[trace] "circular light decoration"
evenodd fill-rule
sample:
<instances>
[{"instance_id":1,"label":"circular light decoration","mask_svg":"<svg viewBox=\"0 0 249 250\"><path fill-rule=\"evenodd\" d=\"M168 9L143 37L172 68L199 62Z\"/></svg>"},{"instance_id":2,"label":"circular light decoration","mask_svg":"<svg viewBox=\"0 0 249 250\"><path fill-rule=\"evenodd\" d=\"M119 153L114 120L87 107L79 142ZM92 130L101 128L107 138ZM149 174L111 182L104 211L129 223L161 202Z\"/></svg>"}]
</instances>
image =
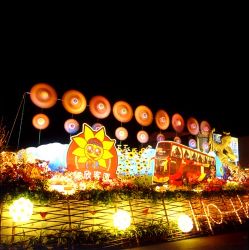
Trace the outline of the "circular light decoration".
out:
<instances>
[{"instance_id":1,"label":"circular light decoration","mask_svg":"<svg viewBox=\"0 0 249 250\"><path fill-rule=\"evenodd\" d=\"M33 117L32 122L32 123L35 128L40 130L45 129L47 128L49 124L49 120L48 116L42 113L38 113L40 114L37 114Z\"/></svg>"},{"instance_id":2,"label":"circular light decoration","mask_svg":"<svg viewBox=\"0 0 249 250\"><path fill-rule=\"evenodd\" d=\"M205 135L209 135L211 128L210 124L206 121L202 121L200 125L200 129L202 134Z\"/></svg>"},{"instance_id":3,"label":"circular light decoration","mask_svg":"<svg viewBox=\"0 0 249 250\"><path fill-rule=\"evenodd\" d=\"M49 108L53 106L54 106L57 101L57 94L53 87L46 83L37 83L31 88L30 93L30 97L32 102L37 106L41 108Z\"/></svg>"},{"instance_id":4,"label":"circular light decoration","mask_svg":"<svg viewBox=\"0 0 249 250\"><path fill-rule=\"evenodd\" d=\"M195 148L197 147L197 143L195 139L189 139L188 143L189 147L196 149Z\"/></svg>"},{"instance_id":5,"label":"circular light decoration","mask_svg":"<svg viewBox=\"0 0 249 250\"><path fill-rule=\"evenodd\" d=\"M83 112L85 110L86 106L86 99L85 97L80 91L72 89L65 92L62 97L62 104L66 111L73 114L79 114Z\"/></svg>"},{"instance_id":6,"label":"circular light decoration","mask_svg":"<svg viewBox=\"0 0 249 250\"><path fill-rule=\"evenodd\" d=\"M92 125L92 129L96 131L103 127L104 126L100 123L95 123Z\"/></svg>"},{"instance_id":7,"label":"circular light decoration","mask_svg":"<svg viewBox=\"0 0 249 250\"><path fill-rule=\"evenodd\" d=\"M67 119L64 124L64 128L66 131L67 132L70 134L72 134L76 133L79 129L79 124L77 120L73 119Z\"/></svg>"},{"instance_id":8,"label":"circular light decoration","mask_svg":"<svg viewBox=\"0 0 249 250\"><path fill-rule=\"evenodd\" d=\"M179 229L183 232L187 232L186 233L191 231L193 228L193 222L191 218L187 215L185 214L183 214L179 216L178 221L178 225Z\"/></svg>"},{"instance_id":9,"label":"circular light decoration","mask_svg":"<svg viewBox=\"0 0 249 250\"><path fill-rule=\"evenodd\" d=\"M173 128L176 132L181 133L183 131L184 127L184 120L182 116L180 114L176 113L172 116L172 124Z\"/></svg>"},{"instance_id":10,"label":"circular light decoration","mask_svg":"<svg viewBox=\"0 0 249 250\"><path fill-rule=\"evenodd\" d=\"M144 105L142 105L138 106L135 110L135 118L138 123L143 126L148 126L152 123L153 119L153 114L149 107L148 107Z\"/></svg>"},{"instance_id":11,"label":"circular light decoration","mask_svg":"<svg viewBox=\"0 0 249 250\"><path fill-rule=\"evenodd\" d=\"M127 139L128 135L128 132L126 128L122 127L118 127L115 131L115 134L116 138L117 138L121 141Z\"/></svg>"},{"instance_id":12,"label":"circular light decoration","mask_svg":"<svg viewBox=\"0 0 249 250\"><path fill-rule=\"evenodd\" d=\"M113 219L114 227L119 229L120 230L124 230L128 228L130 226L131 222L131 218L130 214L126 211L122 210L118 210L113 216Z\"/></svg>"},{"instance_id":13,"label":"circular light decoration","mask_svg":"<svg viewBox=\"0 0 249 250\"><path fill-rule=\"evenodd\" d=\"M177 136L175 138L174 136L174 141L178 143L181 143L181 138Z\"/></svg>"},{"instance_id":14,"label":"circular light decoration","mask_svg":"<svg viewBox=\"0 0 249 250\"><path fill-rule=\"evenodd\" d=\"M155 117L155 121L158 128L162 130L166 130L168 127L170 123L170 119L169 116L166 111L165 111L161 109L157 111Z\"/></svg>"},{"instance_id":15,"label":"circular light decoration","mask_svg":"<svg viewBox=\"0 0 249 250\"><path fill-rule=\"evenodd\" d=\"M143 130L140 130L137 134L137 140L141 143L147 143L149 139L149 136L147 132Z\"/></svg>"},{"instance_id":16,"label":"circular light decoration","mask_svg":"<svg viewBox=\"0 0 249 250\"><path fill-rule=\"evenodd\" d=\"M156 135L158 136L156 138L157 142L164 141L165 140L165 136L161 133L160 133Z\"/></svg>"},{"instance_id":17,"label":"circular light decoration","mask_svg":"<svg viewBox=\"0 0 249 250\"><path fill-rule=\"evenodd\" d=\"M92 115L96 117L96 118L103 119L109 116L109 115L111 111L111 106L107 98L106 98L102 96L96 96L92 97L89 103L90 113L91 111Z\"/></svg>"},{"instance_id":18,"label":"circular light decoration","mask_svg":"<svg viewBox=\"0 0 249 250\"><path fill-rule=\"evenodd\" d=\"M187 126L189 133L193 135L197 135L199 132L199 124L198 122L195 118L191 117L187 120Z\"/></svg>"},{"instance_id":19,"label":"circular light decoration","mask_svg":"<svg viewBox=\"0 0 249 250\"><path fill-rule=\"evenodd\" d=\"M121 122L128 122L132 119L133 115L133 110L129 103L128 103L124 101L117 101L113 106L113 114L116 119Z\"/></svg>"},{"instance_id":20,"label":"circular light decoration","mask_svg":"<svg viewBox=\"0 0 249 250\"><path fill-rule=\"evenodd\" d=\"M33 212L33 205L31 201L22 197L17 200L15 200L9 208L9 212L14 222L27 222L30 218Z\"/></svg>"}]
</instances>

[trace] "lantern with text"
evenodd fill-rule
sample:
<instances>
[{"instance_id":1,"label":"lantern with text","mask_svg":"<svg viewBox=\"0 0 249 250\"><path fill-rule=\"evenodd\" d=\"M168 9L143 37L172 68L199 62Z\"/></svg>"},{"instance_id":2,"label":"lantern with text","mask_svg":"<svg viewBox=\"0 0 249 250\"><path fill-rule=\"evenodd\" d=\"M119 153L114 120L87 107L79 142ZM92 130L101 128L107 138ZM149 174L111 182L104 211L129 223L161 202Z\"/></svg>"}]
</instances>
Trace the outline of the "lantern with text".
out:
<instances>
[{"instance_id":1,"label":"lantern with text","mask_svg":"<svg viewBox=\"0 0 249 250\"><path fill-rule=\"evenodd\" d=\"M117 152L115 146L115 139L110 139L106 134L104 126L96 131L91 128L88 124L84 123L83 126L83 132L80 133L72 137L69 146L67 154L67 167L69 171L79 171L83 172L84 178L86 180L106 180L111 179L116 177L116 172L118 161Z\"/></svg>"}]
</instances>

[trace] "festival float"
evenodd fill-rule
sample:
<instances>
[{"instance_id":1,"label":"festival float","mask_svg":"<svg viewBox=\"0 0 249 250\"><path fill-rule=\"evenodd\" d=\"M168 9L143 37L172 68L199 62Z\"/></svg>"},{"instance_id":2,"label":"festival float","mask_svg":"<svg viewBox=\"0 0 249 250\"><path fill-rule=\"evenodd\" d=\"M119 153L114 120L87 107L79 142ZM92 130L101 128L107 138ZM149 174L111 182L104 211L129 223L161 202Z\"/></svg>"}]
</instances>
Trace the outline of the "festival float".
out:
<instances>
[{"instance_id":1,"label":"festival float","mask_svg":"<svg viewBox=\"0 0 249 250\"><path fill-rule=\"evenodd\" d=\"M185 119L178 113L173 114L171 118L167 111L160 109L154 114L148 106L140 105L134 109L128 102L121 100L111 105L107 97L97 95L91 98L89 102L81 91L73 89L66 91L59 100L56 90L49 83L37 83L23 97L29 96L32 104L42 109L30 122L40 133L50 127L50 119L45 111L58 104L72 116L63 123L65 132L71 136L68 145L57 142L24 148L14 152L6 150L7 135L5 127L1 124L1 147L0 164L1 170L0 245L14 248L21 246L32 249L67 249L71 246L91 249L134 246L214 234L247 227L249 218L248 195L248 174L239 166L238 139L233 137L228 133L215 133L209 122L204 120L199 123L195 117ZM129 133L124 124L135 122L141 126L136 135L139 146L135 148L131 147L126 143ZM112 115L121 125L113 128L115 139L109 136L106 129L99 120L107 119ZM158 130L154 145L150 145L150 135L145 129L154 122ZM88 109L96 121L93 125L81 120L79 115ZM171 128L173 132L170 138L167 133ZM184 136L188 138L187 143L182 142Z\"/></svg>"}]
</instances>

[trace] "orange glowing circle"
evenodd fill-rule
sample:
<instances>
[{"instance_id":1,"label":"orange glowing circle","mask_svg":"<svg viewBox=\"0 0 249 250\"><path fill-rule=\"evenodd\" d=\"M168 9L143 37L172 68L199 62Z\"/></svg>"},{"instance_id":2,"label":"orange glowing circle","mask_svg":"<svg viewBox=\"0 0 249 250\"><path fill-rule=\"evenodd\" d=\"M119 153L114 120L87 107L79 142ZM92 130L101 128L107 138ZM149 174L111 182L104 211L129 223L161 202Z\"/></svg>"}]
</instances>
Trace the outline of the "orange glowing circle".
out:
<instances>
[{"instance_id":1,"label":"orange glowing circle","mask_svg":"<svg viewBox=\"0 0 249 250\"><path fill-rule=\"evenodd\" d=\"M97 118L102 119L106 118L110 114L111 110L111 106L110 103L107 98L106 98L102 96L96 96L92 97L89 103L90 112L93 113L91 114Z\"/></svg>"},{"instance_id":2,"label":"orange glowing circle","mask_svg":"<svg viewBox=\"0 0 249 250\"><path fill-rule=\"evenodd\" d=\"M181 143L181 138L177 136L175 138L174 136L174 141L178 143Z\"/></svg>"},{"instance_id":3,"label":"orange glowing circle","mask_svg":"<svg viewBox=\"0 0 249 250\"><path fill-rule=\"evenodd\" d=\"M85 97L80 91L72 89L73 90L69 90L64 93L62 99L62 104L65 109L70 113L75 114L79 114L83 112L85 110L86 106L86 99Z\"/></svg>"},{"instance_id":4,"label":"orange glowing circle","mask_svg":"<svg viewBox=\"0 0 249 250\"><path fill-rule=\"evenodd\" d=\"M166 130L168 127L170 123L170 119L169 116L166 111L165 111L161 109L157 111L155 116L155 120L156 124L157 125L159 129L164 130Z\"/></svg>"},{"instance_id":5,"label":"orange glowing circle","mask_svg":"<svg viewBox=\"0 0 249 250\"><path fill-rule=\"evenodd\" d=\"M128 135L128 132L126 128L122 127L118 127L115 131L115 134L116 138L117 138L121 141L127 139Z\"/></svg>"},{"instance_id":6,"label":"orange glowing circle","mask_svg":"<svg viewBox=\"0 0 249 250\"><path fill-rule=\"evenodd\" d=\"M148 126L152 123L153 119L153 114L150 108L144 105L142 105L138 106L135 110L135 118L138 123L143 126Z\"/></svg>"},{"instance_id":7,"label":"orange glowing circle","mask_svg":"<svg viewBox=\"0 0 249 250\"><path fill-rule=\"evenodd\" d=\"M71 134L72 134L76 133L79 129L79 124L77 120L73 119L67 119L64 124L64 128L66 131L67 132Z\"/></svg>"},{"instance_id":8,"label":"orange glowing circle","mask_svg":"<svg viewBox=\"0 0 249 250\"><path fill-rule=\"evenodd\" d=\"M149 136L147 132L143 130L139 130L141 131L138 131L137 136L137 140L141 143L147 143L149 139Z\"/></svg>"},{"instance_id":9,"label":"orange glowing circle","mask_svg":"<svg viewBox=\"0 0 249 250\"><path fill-rule=\"evenodd\" d=\"M133 110L130 104L124 101L117 101L113 106L113 114L116 119L121 122L128 122L132 119L133 115Z\"/></svg>"},{"instance_id":10,"label":"orange glowing circle","mask_svg":"<svg viewBox=\"0 0 249 250\"><path fill-rule=\"evenodd\" d=\"M57 101L57 94L53 87L46 83L37 83L31 88L30 93L30 97L32 102L37 106L41 108L49 108L53 106L54 106Z\"/></svg>"},{"instance_id":11,"label":"orange glowing circle","mask_svg":"<svg viewBox=\"0 0 249 250\"><path fill-rule=\"evenodd\" d=\"M208 135L210 133L211 129L211 128L210 124L206 121L205 120L201 122L200 127L201 133L204 135Z\"/></svg>"},{"instance_id":12,"label":"orange glowing circle","mask_svg":"<svg viewBox=\"0 0 249 250\"><path fill-rule=\"evenodd\" d=\"M183 131L184 127L185 123L184 125L184 120L182 116L180 114L176 113L172 116L172 124L173 128L176 132L181 133Z\"/></svg>"},{"instance_id":13,"label":"orange glowing circle","mask_svg":"<svg viewBox=\"0 0 249 250\"><path fill-rule=\"evenodd\" d=\"M40 113L38 114L37 114L33 117L32 122L32 123L35 128L40 130L45 129L48 127L49 123L49 119L47 115Z\"/></svg>"},{"instance_id":14,"label":"orange glowing circle","mask_svg":"<svg viewBox=\"0 0 249 250\"><path fill-rule=\"evenodd\" d=\"M189 134L196 135L199 133L199 124L197 120L195 118L191 117L187 120L187 125L188 131L191 133Z\"/></svg>"}]
</instances>

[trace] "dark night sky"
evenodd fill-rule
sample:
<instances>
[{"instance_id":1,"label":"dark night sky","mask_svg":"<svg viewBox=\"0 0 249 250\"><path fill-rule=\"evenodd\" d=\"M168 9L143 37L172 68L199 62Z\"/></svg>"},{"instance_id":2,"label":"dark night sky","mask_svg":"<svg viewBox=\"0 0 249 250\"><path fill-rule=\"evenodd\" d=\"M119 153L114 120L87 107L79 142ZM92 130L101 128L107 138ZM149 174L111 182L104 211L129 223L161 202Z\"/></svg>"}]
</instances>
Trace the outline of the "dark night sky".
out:
<instances>
[{"instance_id":1,"label":"dark night sky","mask_svg":"<svg viewBox=\"0 0 249 250\"><path fill-rule=\"evenodd\" d=\"M130 103L134 109L141 104L146 105L151 108L154 114L159 108L166 110L170 117L176 112L181 114L185 120L191 116L195 117L199 122L206 120L220 133L229 131L233 137L249 136L249 128L247 120L248 94L248 68L245 62L249 60L246 51L248 44L245 39L245 33L235 25L211 26L216 29L207 26L189 28L181 23L181 30L177 29L167 33L149 27L124 33L124 30L116 31L115 39L111 39L110 33L96 33L94 38L84 34L84 42L73 35L68 37L61 31L57 38L52 32L48 34L32 33L32 39L27 39L24 33L19 37L18 41L9 39L2 45L1 68L0 116L11 131L10 146L16 146L19 136L19 146L37 146L39 133L31 124L31 118L41 110L33 104L26 94L24 109L17 114L24 92L29 92L34 83L47 82L55 88L60 99L65 91L73 88L81 91L89 101L92 96L101 95L106 96L112 105L117 101L122 99ZM44 111L51 119L51 125L41 133L41 142L56 141L64 143L69 143L69 136L64 130L63 125L65 120L72 116L64 110L59 100L53 108ZM107 132L111 135L120 124L111 113L109 117L101 121L107 128ZM130 132L127 143L135 137L135 132L142 128L133 120L126 124ZM97 121L87 109L77 117L82 122L93 123ZM159 131L154 122L146 129L150 134ZM171 124L167 131L173 131Z\"/></svg>"}]
</instances>

